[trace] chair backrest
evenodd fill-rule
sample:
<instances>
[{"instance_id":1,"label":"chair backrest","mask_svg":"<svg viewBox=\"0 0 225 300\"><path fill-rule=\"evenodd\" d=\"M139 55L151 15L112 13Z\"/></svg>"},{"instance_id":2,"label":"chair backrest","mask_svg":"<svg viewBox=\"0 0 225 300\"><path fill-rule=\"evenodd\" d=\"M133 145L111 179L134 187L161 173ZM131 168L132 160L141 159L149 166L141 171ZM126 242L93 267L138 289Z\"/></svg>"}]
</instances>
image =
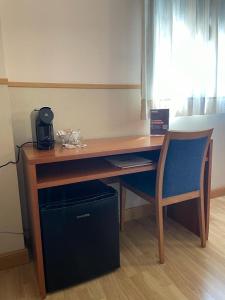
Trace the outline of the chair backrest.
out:
<instances>
[{"instance_id":1,"label":"chair backrest","mask_svg":"<svg viewBox=\"0 0 225 300\"><path fill-rule=\"evenodd\" d=\"M156 195L158 199L161 199L203 189L203 183L204 169L207 152L213 130L213 129L196 132L182 132L170 131L166 133L162 149L160 155L157 173Z\"/></svg>"}]
</instances>

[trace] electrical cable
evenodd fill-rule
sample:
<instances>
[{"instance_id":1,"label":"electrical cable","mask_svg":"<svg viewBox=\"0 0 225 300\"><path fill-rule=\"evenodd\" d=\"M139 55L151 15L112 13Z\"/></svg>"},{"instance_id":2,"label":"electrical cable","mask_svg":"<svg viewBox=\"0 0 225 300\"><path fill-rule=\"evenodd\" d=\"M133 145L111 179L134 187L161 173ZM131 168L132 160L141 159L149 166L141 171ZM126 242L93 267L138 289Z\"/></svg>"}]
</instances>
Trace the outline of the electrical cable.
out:
<instances>
[{"instance_id":1,"label":"electrical cable","mask_svg":"<svg viewBox=\"0 0 225 300\"><path fill-rule=\"evenodd\" d=\"M30 230L28 229L24 229L24 230L20 232L14 231L0 231L0 236L1 234L5 234L20 235L25 235L27 232L29 235Z\"/></svg>"},{"instance_id":2,"label":"electrical cable","mask_svg":"<svg viewBox=\"0 0 225 300\"><path fill-rule=\"evenodd\" d=\"M33 144L33 142L26 142L20 145L16 145L17 149L18 149L17 156L16 160L14 161L9 161L6 163L2 165L0 165L0 169L9 165L10 164L14 164L14 165L18 164L18 163L20 159L20 154L22 147L28 144ZM15 232L7 231L3 231L1 232L0 230L0 234L6 234L19 235L23 235L26 233L22 232Z\"/></svg>"},{"instance_id":3,"label":"electrical cable","mask_svg":"<svg viewBox=\"0 0 225 300\"><path fill-rule=\"evenodd\" d=\"M0 234L6 234L19 235L23 235L26 233L22 232L11 232L7 231L5 232L0 232Z\"/></svg>"},{"instance_id":4,"label":"electrical cable","mask_svg":"<svg viewBox=\"0 0 225 300\"><path fill-rule=\"evenodd\" d=\"M20 159L20 155L21 149L24 145L29 144L33 144L33 142L26 142L20 145L16 145L17 149L18 149L17 156L16 160L14 161L9 161L6 163L2 165L0 165L0 169L9 165L10 164L14 164L14 165L18 164L18 163Z\"/></svg>"}]
</instances>

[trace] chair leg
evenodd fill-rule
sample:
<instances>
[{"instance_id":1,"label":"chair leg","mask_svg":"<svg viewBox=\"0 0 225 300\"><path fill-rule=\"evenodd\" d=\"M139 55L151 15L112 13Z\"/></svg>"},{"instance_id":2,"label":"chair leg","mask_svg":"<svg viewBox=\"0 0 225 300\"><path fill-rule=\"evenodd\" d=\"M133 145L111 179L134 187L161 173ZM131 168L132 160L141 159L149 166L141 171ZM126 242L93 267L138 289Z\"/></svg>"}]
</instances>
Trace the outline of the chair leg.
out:
<instances>
[{"instance_id":1,"label":"chair leg","mask_svg":"<svg viewBox=\"0 0 225 300\"><path fill-rule=\"evenodd\" d=\"M125 218L125 213L126 197L126 190L124 186L120 183L120 231L123 231L124 230Z\"/></svg>"},{"instance_id":2,"label":"chair leg","mask_svg":"<svg viewBox=\"0 0 225 300\"><path fill-rule=\"evenodd\" d=\"M202 196L201 195L199 199L197 199L198 203L198 213L199 223L200 235L201 243L201 247L206 247L206 230L205 219L204 202L204 197Z\"/></svg>"},{"instance_id":3,"label":"chair leg","mask_svg":"<svg viewBox=\"0 0 225 300\"><path fill-rule=\"evenodd\" d=\"M164 256L164 238L163 221L163 207L159 204L157 205L156 206L156 215L157 229L158 245L159 257L159 261L162 265L163 264L165 259Z\"/></svg>"}]
</instances>

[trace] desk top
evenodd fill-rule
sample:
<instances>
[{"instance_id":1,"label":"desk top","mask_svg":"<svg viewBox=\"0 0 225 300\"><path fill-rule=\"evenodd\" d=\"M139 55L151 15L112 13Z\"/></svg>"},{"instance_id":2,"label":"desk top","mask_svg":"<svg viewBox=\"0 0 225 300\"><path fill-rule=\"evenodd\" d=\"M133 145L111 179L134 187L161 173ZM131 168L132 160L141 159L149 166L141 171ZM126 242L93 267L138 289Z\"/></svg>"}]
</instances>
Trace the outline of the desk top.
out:
<instances>
[{"instance_id":1,"label":"desk top","mask_svg":"<svg viewBox=\"0 0 225 300\"><path fill-rule=\"evenodd\" d=\"M60 144L56 144L54 149L45 151L41 150L37 150L35 147L28 145L23 148L25 160L30 164L40 164L57 162L61 161L65 161L95 157L107 156L111 155L127 153L132 153L142 151L156 150L161 148L163 142L164 136L131 136L129 137L106 138L98 139L91 139L83 141L88 145L84 148L70 149L64 149Z\"/></svg>"}]
</instances>

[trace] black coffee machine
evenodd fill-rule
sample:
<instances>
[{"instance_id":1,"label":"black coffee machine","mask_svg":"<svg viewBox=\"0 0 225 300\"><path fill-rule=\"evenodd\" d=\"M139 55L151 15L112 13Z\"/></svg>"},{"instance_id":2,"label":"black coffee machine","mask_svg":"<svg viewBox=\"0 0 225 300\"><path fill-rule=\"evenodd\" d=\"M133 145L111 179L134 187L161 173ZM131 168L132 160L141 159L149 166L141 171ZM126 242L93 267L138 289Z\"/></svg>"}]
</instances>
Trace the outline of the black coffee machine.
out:
<instances>
[{"instance_id":1,"label":"black coffee machine","mask_svg":"<svg viewBox=\"0 0 225 300\"><path fill-rule=\"evenodd\" d=\"M54 148L54 142L55 144L54 138L54 134L52 120L53 122L54 115L50 107L43 107L42 108L38 110L34 110L31 114L32 137L32 138L38 150L48 150Z\"/></svg>"}]
</instances>

